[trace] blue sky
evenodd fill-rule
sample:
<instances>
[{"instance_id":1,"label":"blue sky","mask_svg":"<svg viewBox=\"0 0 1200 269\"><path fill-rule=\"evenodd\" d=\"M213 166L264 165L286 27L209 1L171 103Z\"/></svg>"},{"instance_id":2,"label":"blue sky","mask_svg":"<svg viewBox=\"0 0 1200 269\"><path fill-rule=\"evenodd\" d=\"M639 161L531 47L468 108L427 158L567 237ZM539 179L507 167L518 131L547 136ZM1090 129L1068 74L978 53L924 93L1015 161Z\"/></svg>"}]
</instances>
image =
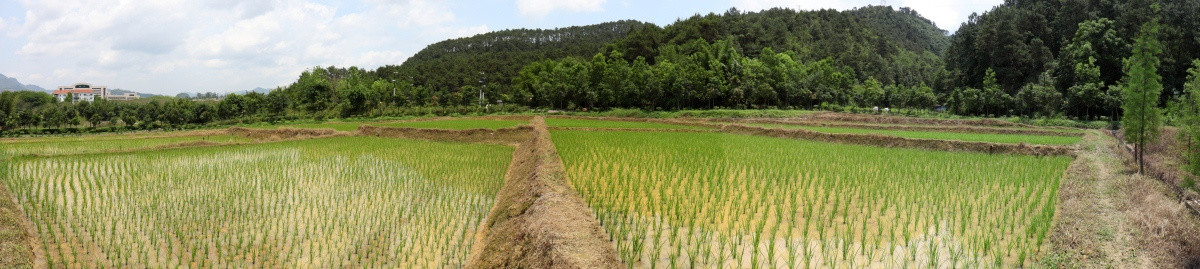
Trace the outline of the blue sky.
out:
<instances>
[{"instance_id":1,"label":"blue sky","mask_svg":"<svg viewBox=\"0 0 1200 269\"><path fill-rule=\"evenodd\" d=\"M827 8L843 10L861 6L883 4L913 8L951 33L973 12L984 12L1003 0L903 0L881 1L839 0L738 0L704 1L663 0L651 1L615 0L491 0L469 1L412 0L181 0L130 1L114 0L0 0L0 74L47 88L79 82L85 82L148 93L171 94L182 92L225 92L287 85L308 67L333 65L372 68L389 64L399 64L428 44L447 39L512 28L551 28L591 24L631 18L663 25L699 13L721 13L733 6L748 12L777 7L809 10Z\"/></svg>"}]
</instances>

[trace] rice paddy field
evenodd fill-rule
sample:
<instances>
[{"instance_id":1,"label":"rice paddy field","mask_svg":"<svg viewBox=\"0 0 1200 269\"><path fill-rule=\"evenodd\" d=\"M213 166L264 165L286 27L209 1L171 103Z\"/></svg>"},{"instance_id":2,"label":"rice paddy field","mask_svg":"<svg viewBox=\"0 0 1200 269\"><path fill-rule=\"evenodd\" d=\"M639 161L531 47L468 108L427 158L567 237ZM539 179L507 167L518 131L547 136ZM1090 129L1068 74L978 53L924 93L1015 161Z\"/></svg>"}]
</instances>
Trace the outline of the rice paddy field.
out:
<instances>
[{"instance_id":1,"label":"rice paddy field","mask_svg":"<svg viewBox=\"0 0 1200 269\"><path fill-rule=\"evenodd\" d=\"M1039 254L1054 215L1058 182L1071 160L1067 157L1038 157L881 148L715 133L670 133L553 131L553 137L566 167L567 177L597 214L602 226L608 231L621 259L635 267L652 268L731 267L751 268L870 267L1016 267L1029 264L1032 257Z\"/></svg>"},{"instance_id":2,"label":"rice paddy field","mask_svg":"<svg viewBox=\"0 0 1200 269\"><path fill-rule=\"evenodd\" d=\"M869 134L886 135L907 138L945 140L955 140L973 142L985 142L1014 144L1018 143L1052 145L1069 145L1078 143L1083 138L1080 136L1064 136L1017 134L972 133L954 132L920 131L874 129L857 128L812 126L785 124L750 124L750 126L769 128L792 129L800 129L825 133L846 134Z\"/></svg>"},{"instance_id":3,"label":"rice paddy field","mask_svg":"<svg viewBox=\"0 0 1200 269\"><path fill-rule=\"evenodd\" d=\"M1050 130L1058 132L1083 134L1087 131L1084 129L1061 127L1043 127L1031 126L1027 127L1023 126L1001 127L993 126L984 126L960 125L961 126L967 126L984 130L1007 131L1017 131L1040 130ZM868 123L845 121L817 121L819 122L832 123L836 124L840 123L849 124L855 124L882 127L928 127L932 126L951 127L956 125L950 124L945 125L915 124L875 123ZM795 124L782 124L785 125L806 125L802 123L797 123Z\"/></svg>"},{"instance_id":4,"label":"rice paddy field","mask_svg":"<svg viewBox=\"0 0 1200 269\"><path fill-rule=\"evenodd\" d=\"M536 165L516 160L512 146L351 136L265 142L210 131L6 139L0 141L0 174L3 184L36 233L31 247L39 258L37 268L458 268L466 266L489 213L494 204L510 165ZM734 134L715 128L668 123L572 118L545 118L564 174L598 220L619 260L631 268L1001 268L1034 266L1046 254L1048 233L1055 221L1060 181L1073 157L975 153L880 147ZM766 128L796 128L829 133L867 133L926 139L1057 145L1075 145L1081 137L879 130L758 123ZM280 126L354 131L361 125L459 130L509 128L532 123L524 119L446 118L403 122L348 122L247 126L271 130Z\"/></svg>"},{"instance_id":5,"label":"rice paddy field","mask_svg":"<svg viewBox=\"0 0 1200 269\"><path fill-rule=\"evenodd\" d=\"M108 136L110 135L92 136L63 137L11 140L0 143L0 157L34 154L43 155L51 155L97 153L113 151L132 150L199 142L220 143L241 143L252 142L247 138L223 134L205 134L197 132L189 133L185 132L147 135Z\"/></svg>"},{"instance_id":6,"label":"rice paddy field","mask_svg":"<svg viewBox=\"0 0 1200 269\"><path fill-rule=\"evenodd\" d=\"M583 119L573 118L546 118L546 123L549 127L574 128L589 128L644 129L712 129L707 127L665 123L651 122L624 121L610 120Z\"/></svg>"},{"instance_id":7,"label":"rice paddy field","mask_svg":"<svg viewBox=\"0 0 1200 269\"><path fill-rule=\"evenodd\" d=\"M463 118L459 119L444 119L417 121L410 121L375 124L371 124L372 126L385 127L398 127L417 128L440 129L460 130L469 129L497 129L508 128L528 124L528 121L514 120L503 120L481 119Z\"/></svg>"},{"instance_id":8,"label":"rice paddy field","mask_svg":"<svg viewBox=\"0 0 1200 269\"><path fill-rule=\"evenodd\" d=\"M399 268L462 267L477 228L486 215L501 184L512 153L511 147L360 137L341 137L259 144L52 157L16 157L4 169L5 183L36 228L41 244L35 248L52 268L198 267L235 268L260 267L312 267L323 268L346 267Z\"/></svg>"}]
</instances>

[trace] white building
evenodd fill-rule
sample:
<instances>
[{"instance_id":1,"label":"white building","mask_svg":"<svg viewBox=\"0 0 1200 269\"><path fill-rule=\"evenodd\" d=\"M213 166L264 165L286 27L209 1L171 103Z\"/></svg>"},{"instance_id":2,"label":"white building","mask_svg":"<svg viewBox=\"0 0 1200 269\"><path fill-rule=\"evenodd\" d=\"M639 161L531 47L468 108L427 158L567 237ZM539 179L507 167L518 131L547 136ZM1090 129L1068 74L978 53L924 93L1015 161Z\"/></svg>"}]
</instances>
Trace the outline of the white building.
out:
<instances>
[{"instance_id":1,"label":"white building","mask_svg":"<svg viewBox=\"0 0 1200 269\"><path fill-rule=\"evenodd\" d=\"M71 96L71 102L84 101L92 101L98 98L112 100L132 100L140 98L137 93L129 93L122 95L111 95L106 86L94 86L88 83L77 83L72 86L61 86L55 91L53 93L57 100L61 102L66 100L68 96Z\"/></svg>"},{"instance_id":2,"label":"white building","mask_svg":"<svg viewBox=\"0 0 1200 269\"><path fill-rule=\"evenodd\" d=\"M107 95L104 99L111 100L135 100L140 98L140 96L136 93L125 93L127 94L119 95Z\"/></svg>"}]
</instances>

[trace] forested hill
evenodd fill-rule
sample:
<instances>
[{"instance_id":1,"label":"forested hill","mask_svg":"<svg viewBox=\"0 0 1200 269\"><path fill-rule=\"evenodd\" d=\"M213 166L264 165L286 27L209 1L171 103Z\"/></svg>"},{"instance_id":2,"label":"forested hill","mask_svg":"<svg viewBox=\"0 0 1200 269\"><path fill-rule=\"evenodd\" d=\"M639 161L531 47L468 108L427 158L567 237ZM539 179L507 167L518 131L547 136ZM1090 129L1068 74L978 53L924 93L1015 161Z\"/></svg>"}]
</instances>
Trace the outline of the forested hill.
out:
<instances>
[{"instance_id":1,"label":"forested hill","mask_svg":"<svg viewBox=\"0 0 1200 269\"><path fill-rule=\"evenodd\" d=\"M873 77L886 84L900 83L911 86L937 83L933 75L942 70L941 57L950 42L947 34L911 9L880 6L872 6L845 11L828 10L798 11L777 8L760 12L743 12L733 9L721 14L696 15L664 27L630 20L549 30L533 29L505 30L434 43L398 66L385 66L376 70L379 76L398 81L408 81L417 86L447 95L466 95L459 90L484 86L502 92L512 85L512 80L521 68L536 61L570 57L589 58L598 53L620 51L630 62L640 56L653 64L660 46L680 45L699 38L709 42L728 39L735 42L740 53L755 58L763 48L796 52L801 61L815 61L828 58L854 69L862 78ZM903 70L926 70L919 75L902 78L900 73L914 73Z\"/></svg>"},{"instance_id":2,"label":"forested hill","mask_svg":"<svg viewBox=\"0 0 1200 269\"><path fill-rule=\"evenodd\" d=\"M576 26L549 30L537 29L517 29L492 32L464 38L453 39L440 42L431 45L411 57L404 65L409 65L424 61L432 61L444 58L451 58L464 54L506 53L539 51L548 57L559 57L592 53L604 44L625 36L632 29L645 24L639 21L625 20L585 26Z\"/></svg>"},{"instance_id":3,"label":"forested hill","mask_svg":"<svg viewBox=\"0 0 1200 269\"><path fill-rule=\"evenodd\" d=\"M1115 115L1120 107L1120 91L1116 87L1124 75L1123 61L1131 55L1133 41L1145 23L1156 20L1162 25L1156 37L1162 45L1161 66L1158 70L1164 86L1163 103L1178 96L1193 58L1200 58L1200 0L1060 1L1030 0L1009 0L989 11L972 17L955 34L945 62L952 73L953 88L984 88L988 70L994 71L996 83L1008 94L1014 96L1026 85L1050 84L1066 98L1064 107L1052 107L1073 116Z\"/></svg>"},{"instance_id":4,"label":"forested hill","mask_svg":"<svg viewBox=\"0 0 1200 269\"><path fill-rule=\"evenodd\" d=\"M589 57L598 52L607 44L623 37L633 29L641 27L644 23L631 20L626 20L585 26L576 26L549 30L537 29L518 29L498 31L462 38L447 40L433 44L420 51L398 66L386 66L376 70L380 75L401 81L409 81L416 85L434 89L458 89L466 86L479 87L481 79L486 84L495 87L508 84L512 77L525 65L543 59L555 59L567 57Z\"/></svg>"},{"instance_id":5,"label":"forested hill","mask_svg":"<svg viewBox=\"0 0 1200 269\"><path fill-rule=\"evenodd\" d=\"M720 40L732 40L740 54L755 59L764 47L778 52L793 51L800 61L808 62L829 59L854 69L860 79L875 78L886 84L897 83L912 86L937 83L934 77L942 68L941 57L950 41L945 31L909 8L896 9L890 6L868 6L845 11L830 10L800 11L778 8L757 12L743 12L733 8L722 14L696 15L661 28L650 25L638 29L614 46L630 61L642 56L652 65L662 46L681 45L694 40L702 39L710 43ZM901 77L916 70L923 71L919 76Z\"/></svg>"},{"instance_id":6,"label":"forested hill","mask_svg":"<svg viewBox=\"0 0 1200 269\"><path fill-rule=\"evenodd\" d=\"M855 9L848 12L851 16L856 17L863 21L868 28L882 36L887 40L891 40L901 48L916 52L925 51L931 51L938 55L943 55L949 46L950 42L949 34L931 21L925 18L910 8L902 7L896 10L889 6L870 6L863 8Z\"/></svg>"}]
</instances>

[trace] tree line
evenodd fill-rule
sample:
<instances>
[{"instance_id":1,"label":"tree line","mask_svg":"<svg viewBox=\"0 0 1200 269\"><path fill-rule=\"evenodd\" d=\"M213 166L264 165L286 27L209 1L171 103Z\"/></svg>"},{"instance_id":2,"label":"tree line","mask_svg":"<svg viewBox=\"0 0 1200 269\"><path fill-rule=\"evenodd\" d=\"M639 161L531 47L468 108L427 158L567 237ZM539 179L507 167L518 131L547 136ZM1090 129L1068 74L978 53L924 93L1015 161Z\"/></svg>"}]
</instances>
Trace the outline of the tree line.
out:
<instances>
[{"instance_id":1,"label":"tree line","mask_svg":"<svg viewBox=\"0 0 1200 269\"><path fill-rule=\"evenodd\" d=\"M654 64L640 56L628 62L621 52L599 53L588 59L572 57L559 60L546 60L531 64L521 70L507 96L529 106L571 110L582 109L636 108L648 110L675 110L689 108L809 108L822 105L849 106L880 105L884 106L931 107L935 105L936 98L931 87L924 84L912 87L895 84L885 85L874 79L859 84L852 69L829 59L808 62L798 61L795 51L777 52L765 47L755 58L742 55L731 40L720 40L710 43L700 38L681 45L668 45L660 48Z\"/></svg>"},{"instance_id":2,"label":"tree line","mask_svg":"<svg viewBox=\"0 0 1200 269\"><path fill-rule=\"evenodd\" d=\"M433 44L420 51L400 65L389 65L378 68L371 74L390 83L398 83L425 89L431 95L439 97L438 103L460 103L459 97L477 96L480 87L502 92L511 85L511 81L523 66L544 59L557 59L567 57L587 57L602 50L603 46L626 35L632 30L645 24L631 19L593 25L544 30L540 29L513 29L482 34L470 37L447 40Z\"/></svg>"},{"instance_id":3,"label":"tree line","mask_svg":"<svg viewBox=\"0 0 1200 269\"><path fill-rule=\"evenodd\" d=\"M1153 37L1161 43L1161 67L1156 71L1162 77L1163 93L1156 102L1161 105L1180 100L1183 95L1182 87L1192 60L1200 57L1200 0L1142 0L1050 1L1010 0L985 13L972 15L953 36L945 60L950 82L947 90L956 91L997 87L1010 98L1001 101L1025 101L1015 97L1024 89L1052 87L1057 93L1046 91L1052 98L1045 101L1043 114L1068 116L1083 119L1118 119L1122 112L1121 84L1126 73L1124 61L1132 56L1135 39L1144 24L1155 20L1160 26Z\"/></svg>"},{"instance_id":4,"label":"tree line","mask_svg":"<svg viewBox=\"0 0 1200 269\"><path fill-rule=\"evenodd\" d=\"M423 87L415 87L382 79L374 72L357 68L315 67L302 73L297 81L286 87L280 87L265 94L256 92L220 96L214 93L198 94L198 98L159 97L130 101L112 101L101 99L89 102L59 102L51 95L44 92L22 91L0 92L0 134L8 135L121 130L141 130L165 128L184 128L208 125L303 119L427 115L446 115L525 111L529 108L516 105L490 105L486 106L466 105L470 97L439 96Z\"/></svg>"}]
</instances>

